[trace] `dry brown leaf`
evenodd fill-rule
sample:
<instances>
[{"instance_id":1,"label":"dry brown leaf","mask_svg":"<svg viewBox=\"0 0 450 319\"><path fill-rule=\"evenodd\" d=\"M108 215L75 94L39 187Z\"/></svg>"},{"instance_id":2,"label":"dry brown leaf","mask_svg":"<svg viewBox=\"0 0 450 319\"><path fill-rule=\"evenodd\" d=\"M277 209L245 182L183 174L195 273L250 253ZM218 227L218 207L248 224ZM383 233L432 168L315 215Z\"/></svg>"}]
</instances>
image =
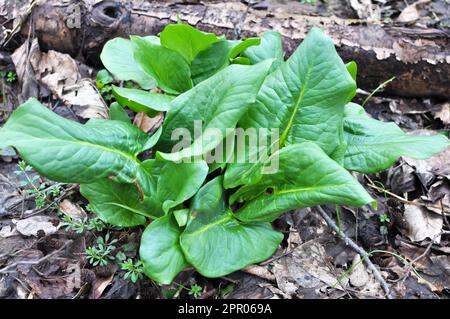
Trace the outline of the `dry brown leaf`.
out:
<instances>
[{"instance_id":1,"label":"dry brown leaf","mask_svg":"<svg viewBox=\"0 0 450 319\"><path fill-rule=\"evenodd\" d=\"M6 238L14 236L19 234L16 229L16 228L10 225L6 226L5 226L0 229L0 238Z\"/></svg>"},{"instance_id":2,"label":"dry brown leaf","mask_svg":"<svg viewBox=\"0 0 450 319\"><path fill-rule=\"evenodd\" d=\"M12 58L17 70L19 79L23 83L22 94L26 97L38 96L38 88L33 86L38 81L53 94L59 98L67 105L73 109L77 115L83 118L107 118L108 113L106 105L98 91L89 79L82 79L79 68L76 62L70 55L61 53L51 50L46 53L40 51L37 39L34 39L29 47L28 41L13 53Z\"/></svg>"},{"instance_id":3,"label":"dry brown leaf","mask_svg":"<svg viewBox=\"0 0 450 319\"><path fill-rule=\"evenodd\" d=\"M361 287L365 286L368 282L370 278L365 266L361 259L360 255L356 254L352 262L352 266L353 270L349 277L350 283L352 286L357 287Z\"/></svg>"},{"instance_id":4,"label":"dry brown leaf","mask_svg":"<svg viewBox=\"0 0 450 319\"><path fill-rule=\"evenodd\" d=\"M430 0L419 0L410 5L407 6L401 13L398 17L396 22L406 23L410 23L414 22L420 18L420 15L417 8L418 5L423 4L430 2Z\"/></svg>"},{"instance_id":5,"label":"dry brown leaf","mask_svg":"<svg viewBox=\"0 0 450 319\"><path fill-rule=\"evenodd\" d=\"M114 277L115 273L115 271L113 271L113 272L110 276L106 277L102 278L104 277L97 278L97 279L94 284L94 299L96 299L100 298L104 291L107 287L112 281Z\"/></svg>"},{"instance_id":6,"label":"dry brown leaf","mask_svg":"<svg viewBox=\"0 0 450 319\"><path fill-rule=\"evenodd\" d=\"M81 117L86 119L93 118L108 118L108 113L107 108L97 89L90 80L86 79L82 79L72 86L66 88L68 91L61 96L63 100L67 105L71 105L77 115Z\"/></svg>"},{"instance_id":7,"label":"dry brown leaf","mask_svg":"<svg viewBox=\"0 0 450 319\"><path fill-rule=\"evenodd\" d=\"M425 207L421 206L405 204L404 219L408 225L409 229L407 234L406 234L409 239L413 241L421 241L427 238L434 239L438 244L440 241L440 236L436 236L441 232L443 225L443 221L442 216L429 212Z\"/></svg>"},{"instance_id":8,"label":"dry brown leaf","mask_svg":"<svg viewBox=\"0 0 450 319\"><path fill-rule=\"evenodd\" d=\"M87 216L86 212L77 204L72 203L72 202L67 199L65 199L59 204L59 208L61 212L68 216L72 218L83 218Z\"/></svg>"},{"instance_id":9,"label":"dry brown leaf","mask_svg":"<svg viewBox=\"0 0 450 319\"><path fill-rule=\"evenodd\" d=\"M164 116L162 112L158 114L158 115L154 117L150 117L144 113L140 112L141 113L137 113L134 119L133 124L139 128L144 132L147 133L156 131L161 125L163 121L164 117Z\"/></svg>"},{"instance_id":10,"label":"dry brown leaf","mask_svg":"<svg viewBox=\"0 0 450 319\"><path fill-rule=\"evenodd\" d=\"M381 16L379 7L373 4L371 0L350 0L350 4L351 6L356 12L359 18L362 19L380 20Z\"/></svg>"},{"instance_id":11,"label":"dry brown leaf","mask_svg":"<svg viewBox=\"0 0 450 319\"><path fill-rule=\"evenodd\" d=\"M287 294L294 295L299 288L318 288L325 285L338 289L342 289L338 282L338 278L341 272L335 268L329 262L324 247L318 242L311 240L299 246L288 255L273 262L273 266L272 270L277 280L278 287ZM348 281L348 278L342 278L341 283L345 286Z\"/></svg>"},{"instance_id":12,"label":"dry brown leaf","mask_svg":"<svg viewBox=\"0 0 450 319\"><path fill-rule=\"evenodd\" d=\"M450 103L448 102L442 104L440 110L434 113L434 117L437 118L441 119L441 121L445 124L450 124Z\"/></svg>"},{"instance_id":13,"label":"dry brown leaf","mask_svg":"<svg viewBox=\"0 0 450 319\"><path fill-rule=\"evenodd\" d=\"M46 216L41 215L37 216L34 216L24 219L17 221L16 226L17 231L21 234L25 236L33 236L37 237L41 231L46 235L50 235L56 233L58 227L54 225L52 218Z\"/></svg>"}]
</instances>

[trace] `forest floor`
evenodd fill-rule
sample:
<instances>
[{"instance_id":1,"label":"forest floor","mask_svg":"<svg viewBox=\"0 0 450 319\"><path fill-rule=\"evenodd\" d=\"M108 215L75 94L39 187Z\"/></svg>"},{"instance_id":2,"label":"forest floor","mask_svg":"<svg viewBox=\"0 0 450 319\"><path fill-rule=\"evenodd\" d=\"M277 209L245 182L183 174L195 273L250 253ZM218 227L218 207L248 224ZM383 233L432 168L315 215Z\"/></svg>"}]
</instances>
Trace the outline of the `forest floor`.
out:
<instances>
[{"instance_id":1,"label":"forest floor","mask_svg":"<svg viewBox=\"0 0 450 319\"><path fill-rule=\"evenodd\" d=\"M77 185L58 184L45 179L21 162L13 149L0 150L0 298L287 298L385 298L385 292L379 281L361 260L361 256L344 238L350 238L366 251L389 287L392 298L450 298L450 148L440 155L424 161L402 158L392 168L382 173L356 176L377 201L377 207L349 208L324 207L340 227L340 231L332 230L316 208L297 210L275 221L274 226L285 234L285 239L272 259L222 278L214 279L204 278L192 269L184 270L170 286L159 286L143 276L135 283L124 277L126 271L121 269L119 260L136 257L142 228L118 229L104 224L90 212L86 202L79 193ZM113 97L106 91L99 93L89 80L83 88L84 98L89 100L89 107L76 106L72 96L63 93L62 82L66 86L83 78L94 79L99 66L88 66L64 53L40 51L36 41L33 54L24 51L20 45L5 47L0 51L1 81L0 127L4 124L14 109L20 105L24 88L32 90L38 85L41 102L60 115L76 121L85 122L91 117L103 114L105 105ZM422 28L435 28L449 32L449 1L380 1L319 1L315 4L303 4L298 1L248 1L249 5L260 6L262 10L285 6L298 13L316 16L336 16L347 19L376 19L383 24L402 22ZM404 131L424 133L450 131L450 101L440 98L428 97L416 98L385 95L380 88L364 107L376 119L396 122ZM106 237L117 242L111 243L108 253L111 258L108 266L94 266L89 263L87 250ZM158 119L144 122L138 114L134 123L146 129L159 124ZM54 68L57 81L43 81L45 73ZM359 89L356 102L363 103L370 93ZM29 65L33 68L34 78L30 80Z\"/></svg>"}]
</instances>

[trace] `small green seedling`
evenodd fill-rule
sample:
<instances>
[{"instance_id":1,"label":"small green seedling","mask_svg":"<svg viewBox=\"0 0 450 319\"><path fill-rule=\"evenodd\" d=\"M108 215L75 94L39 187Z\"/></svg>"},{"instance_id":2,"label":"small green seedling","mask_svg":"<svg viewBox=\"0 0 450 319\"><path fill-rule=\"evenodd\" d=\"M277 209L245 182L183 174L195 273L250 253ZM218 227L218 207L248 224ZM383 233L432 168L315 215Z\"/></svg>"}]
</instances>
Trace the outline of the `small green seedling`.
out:
<instances>
[{"instance_id":1,"label":"small green seedling","mask_svg":"<svg viewBox=\"0 0 450 319\"><path fill-rule=\"evenodd\" d=\"M87 247L86 252L88 262L93 266L106 266L110 264L117 259L113 254L114 250L116 250L115 244L119 241L116 239L110 240L110 236L108 232L103 239L102 235L97 238L96 245L94 246Z\"/></svg>"},{"instance_id":2,"label":"small green seedling","mask_svg":"<svg viewBox=\"0 0 450 319\"><path fill-rule=\"evenodd\" d=\"M134 260L130 258L128 258L128 259L121 263L120 266L122 270L126 271L124 275L124 279L128 279L132 281L131 282L135 283L143 278L144 270L144 266L141 260Z\"/></svg>"},{"instance_id":3,"label":"small green seedling","mask_svg":"<svg viewBox=\"0 0 450 319\"><path fill-rule=\"evenodd\" d=\"M19 170L14 171L15 175L22 176L26 179L20 182L20 186L25 189L28 195L34 196L35 204L36 208L39 209L44 208L46 204L52 203L54 199L60 196L62 191L61 185L48 185L44 182L40 182L41 177L37 174L32 174L34 169L24 161L19 161L18 166Z\"/></svg>"},{"instance_id":4,"label":"small green seedling","mask_svg":"<svg viewBox=\"0 0 450 319\"><path fill-rule=\"evenodd\" d=\"M0 77L6 79L6 83L7 82L11 83L16 81L17 79L17 74L13 71L0 71Z\"/></svg>"},{"instance_id":5,"label":"small green seedling","mask_svg":"<svg viewBox=\"0 0 450 319\"><path fill-rule=\"evenodd\" d=\"M386 223L390 223L390 219L389 214L385 213L380 215L379 214L379 219L381 223L385 224Z\"/></svg>"},{"instance_id":6,"label":"small green seedling","mask_svg":"<svg viewBox=\"0 0 450 319\"><path fill-rule=\"evenodd\" d=\"M104 230L107 226L105 224L101 219L97 217L93 218L86 217L82 218L77 218L71 217L67 215L63 215L63 225L67 231L73 231L78 234L82 234L88 231L95 231L100 232Z\"/></svg>"},{"instance_id":7,"label":"small green seedling","mask_svg":"<svg viewBox=\"0 0 450 319\"><path fill-rule=\"evenodd\" d=\"M192 284L189 290L189 295L191 295L197 298L201 296L203 292L203 288L200 286L196 284Z\"/></svg>"}]
</instances>

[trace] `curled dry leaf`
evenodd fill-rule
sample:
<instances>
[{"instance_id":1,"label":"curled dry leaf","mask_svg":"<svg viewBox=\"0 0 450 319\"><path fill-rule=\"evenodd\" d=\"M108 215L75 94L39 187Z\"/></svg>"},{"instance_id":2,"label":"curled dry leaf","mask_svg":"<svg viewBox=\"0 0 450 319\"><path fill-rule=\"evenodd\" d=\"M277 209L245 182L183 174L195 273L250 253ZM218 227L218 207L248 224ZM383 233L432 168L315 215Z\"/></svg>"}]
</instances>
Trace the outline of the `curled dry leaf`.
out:
<instances>
[{"instance_id":1,"label":"curled dry leaf","mask_svg":"<svg viewBox=\"0 0 450 319\"><path fill-rule=\"evenodd\" d=\"M72 203L72 202L67 199L65 199L59 204L59 208L61 212L62 212L66 215L72 218L83 218L87 216L86 212L77 204Z\"/></svg>"},{"instance_id":2,"label":"curled dry leaf","mask_svg":"<svg viewBox=\"0 0 450 319\"><path fill-rule=\"evenodd\" d=\"M423 4L430 2L430 0L419 0L410 5L407 6L401 13L397 19L397 22L406 23L410 23L414 22L420 18L420 15L418 9L418 5Z\"/></svg>"},{"instance_id":3,"label":"curled dry leaf","mask_svg":"<svg viewBox=\"0 0 450 319\"><path fill-rule=\"evenodd\" d=\"M443 225L443 221L442 216L429 212L425 207L421 206L405 204L404 218L409 227L408 233L406 234L409 239L413 241L421 241L427 238L431 239L438 243L440 242L441 236L438 234L441 232Z\"/></svg>"},{"instance_id":4,"label":"curled dry leaf","mask_svg":"<svg viewBox=\"0 0 450 319\"><path fill-rule=\"evenodd\" d=\"M158 115L154 117L150 117L146 114L142 112L139 113L137 113L134 119L133 124L142 130L143 132L147 133L156 131L161 125L163 121L164 117L164 115L161 111Z\"/></svg>"},{"instance_id":5,"label":"curled dry leaf","mask_svg":"<svg viewBox=\"0 0 450 319\"><path fill-rule=\"evenodd\" d=\"M89 79L82 79L77 63L70 55L61 53L51 50L46 53L40 51L37 39L34 39L29 48L29 43L25 42L20 48L16 50L12 56L13 61L16 67L18 76L26 92L21 93L25 99L33 96L37 96L38 88L36 88L36 82L38 82L48 89L53 94L59 98L67 105L74 108L75 113L82 118L107 118L107 108L103 100L95 87Z\"/></svg>"}]
</instances>

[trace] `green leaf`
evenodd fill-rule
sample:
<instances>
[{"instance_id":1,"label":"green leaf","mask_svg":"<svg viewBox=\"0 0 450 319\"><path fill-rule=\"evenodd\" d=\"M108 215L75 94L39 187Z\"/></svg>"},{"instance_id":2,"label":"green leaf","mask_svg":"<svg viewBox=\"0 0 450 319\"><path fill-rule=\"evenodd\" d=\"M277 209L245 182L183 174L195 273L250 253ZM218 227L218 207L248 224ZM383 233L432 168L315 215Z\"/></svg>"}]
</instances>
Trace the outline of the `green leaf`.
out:
<instances>
[{"instance_id":1,"label":"green leaf","mask_svg":"<svg viewBox=\"0 0 450 319\"><path fill-rule=\"evenodd\" d=\"M132 43L130 40L121 38L116 38L108 41L105 45L100 56L102 63L118 80L125 81L133 81L139 84L144 89L150 89L156 87L156 80L151 76L144 72L134 58Z\"/></svg>"},{"instance_id":2,"label":"green leaf","mask_svg":"<svg viewBox=\"0 0 450 319\"><path fill-rule=\"evenodd\" d=\"M353 79L355 81L356 81L357 75L357 63L354 61L352 61L348 63L347 62L346 67L349 73Z\"/></svg>"},{"instance_id":3,"label":"green leaf","mask_svg":"<svg viewBox=\"0 0 450 319\"><path fill-rule=\"evenodd\" d=\"M140 258L144 265L144 273L152 279L162 284L170 284L178 273L188 266L180 247L179 237L182 230L177 224L176 220L171 214L160 218L154 221L147 227L142 236L141 241L141 245L139 250Z\"/></svg>"},{"instance_id":4,"label":"green leaf","mask_svg":"<svg viewBox=\"0 0 450 319\"><path fill-rule=\"evenodd\" d=\"M289 59L267 77L258 94L256 103L238 123L244 130L251 128L257 130L261 128L278 129L280 147L287 145L309 141L313 141L318 145L331 157L339 162L343 162L345 147L343 128L344 107L356 92L356 85L334 47L332 40L325 36L319 28L313 28L299 47ZM254 170L255 163L233 163L228 165L225 177L225 188L231 188L247 183L252 172L246 173L246 170ZM246 152L254 152L249 147Z\"/></svg>"},{"instance_id":5,"label":"green leaf","mask_svg":"<svg viewBox=\"0 0 450 319\"><path fill-rule=\"evenodd\" d=\"M271 67L270 72L276 69L281 65L284 60L284 53L282 45L282 38L280 33L272 31L267 31L262 36L260 45L247 48L244 53L245 57L249 58L253 65L255 64L268 59L274 59Z\"/></svg>"},{"instance_id":6,"label":"green leaf","mask_svg":"<svg viewBox=\"0 0 450 319\"><path fill-rule=\"evenodd\" d=\"M311 141L287 146L276 153L265 163L265 167L271 166L271 161L278 158L280 168L274 173L264 175L256 184L243 186L231 197L231 203L235 200L241 201L248 200L245 206L238 211L236 217L245 222L260 221L272 221L285 212L294 209L302 208L325 204L331 204L355 206L361 206L374 201L351 174L324 153L322 149Z\"/></svg>"},{"instance_id":7,"label":"green leaf","mask_svg":"<svg viewBox=\"0 0 450 319\"><path fill-rule=\"evenodd\" d=\"M112 85L112 90L113 94L118 102L124 107L126 106L136 112L143 112L152 117L156 116L160 112L168 111L170 107L170 103L174 97L169 95L156 93L154 92L149 92L137 89L123 88Z\"/></svg>"},{"instance_id":8,"label":"green leaf","mask_svg":"<svg viewBox=\"0 0 450 319\"><path fill-rule=\"evenodd\" d=\"M113 79L107 70L101 70L97 73L96 78L96 85L98 89L102 89L104 86L113 82Z\"/></svg>"},{"instance_id":9,"label":"green leaf","mask_svg":"<svg viewBox=\"0 0 450 319\"><path fill-rule=\"evenodd\" d=\"M251 65L252 65L251 61L249 61L251 60L245 57L240 57L240 56L238 57L234 59L233 59L231 63L234 64Z\"/></svg>"},{"instance_id":10,"label":"green leaf","mask_svg":"<svg viewBox=\"0 0 450 319\"><path fill-rule=\"evenodd\" d=\"M345 117L344 118L344 124L347 117L356 116L369 117L365 110L361 105L351 102L352 103L348 103L345 107L344 112Z\"/></svg>"},{"instance_id":11,"label":"green leaf","mask_svg":"<svg viewBox=\"0 0 450 319\"><path fill-rule=\"evenodd\" d=\"M348 114L344 122L345 138L348 146L345 154L344 165L347 169L364 173L373 173L381 171L388 168L398 160L400 156L406 156L418 159L425 159L433 156L450 146L450 142L448 138L440 134L427 136L406 134L394 123L383 122L367 117L360 106L359 113L356 105L352 104L348 106Z\"/></svg>"},{"instance_id":12,"label":"green leaf","mask_svg":"<svg viewBox=\"0 0 450 319\"><path fill-rule=\"evenodd\" d=\"M147 217L156 218L150 214L148 210L141 202L138 195L138 188L133 184L121 184L108 179L104 179L93 183L80 185L80 192L82 196L89 200L89 204L93 211L104 221L112 225L122 227L130 227L145 224Z\"/></svg>"},{"instance_id":13,"label":"green leaf","mask_svg":"<svg viewBox=\"0 0 450 319\"><path fill-rule=\"evenodd\" d=\"M159 88L170 94L177 95L192 88L192 83L189 64L186 61L178 52L171 50L163 46L152 43L144 38L135 36L132 36L131 39L134 45L134 57L144 71L150 76L156 79Z\"/></svg>"},{"instance_id":14,"label":"green leaf","mask_svg":"<svg viewBox=\"0 0 450 319\"><path fill-rule=\"evenodd\" d=\"M233 59L252 46L256 46L260 44L262 39L258 38L248 38L243 41L237 40L239 41L229 41L232 47L232 49L229 55L230 58Z\"/></svg>"},{"instance_id":15,"label":"green leaf","mask_svg":"<svg viewBox=\"0 0 450 319\"><path fill-rule=\"evenodd\" d=\"M344 107L353 95L356 89L355 83L335 49L332 40L325 36L319 28L313 28L292 56L275 71L269 75L262 86L257 98L257 102L241 120L240 125L244 128L278 128L280 132L280 146L308 141L314 141L330 156L341 154L344 142L343 137L343 121Z\"/></svg>"},{"instance_id":16,"label":"green leaf","mask_svg":"<svg viewBox=\"0 0 450 319\"><path fill-rule=\"evenodd\" d=\"M174 99L165 119L164 128L158 147L162 152L170 152L177 141L171 139L173 131L180 128L186 128L194 138L194 121L202 121L204 135L197 137L190 147L182 149L181 151L169 154L160 154L163 158L173 161L178 161L185 158L202 155L218 146L227 133L227 129L235 127L237 122L252 104L270 66L271 61L266 61L253 66L231 65L198 85L191 90ZM218 130L219 135L215 134Z\"/></svg>"},{"instance_id":17,"label":"green leaf","mask_svg":"<svg viewBox=\"0 0 450 319\"><path fill-rule=\"evenodd\" d=\"M207 277L220 277L241 269L251 264L260 262L270 257L274 252L283 238L282 234L273 230L269 223L242 224L234 218L231 212L225 208L225 203L223 195L222 178L218 177L201 188L193 200L191 218L185 230L181 235L180 240L181 246L187 261L194 266L199 273Z\"/></svg>"},{"instance_id":18,"label":"green leaf","mask_svg":"<svg viewBox=\"0 0 450 319\"><path fill-rule=\"evenodd\" d=\"M181 209L173 211L173 214L179 226L182 227L186 226L188 219L190 211L189 209Z\"/></svg>"},{"instance_id":19,"label":"green leaf","mask_svg":"<svg viewBox=\"0 0 450 319\"><path fill-rule=\"evenodd\" d=\"M154 147L157 143L159 140L162 133L162 127L161 127L149 138L144 146L143 150L145 151L150 149Z\"/></svg>"},{"instance_id":20,"label":"green leaf","mask_svg":"<svg viewBox=\"0 0 450 319\"><path fill-rule=\"evenodd\" d=\"M143 151L149 137L133 125L119 121L91 119L88 123L84 125L62 118L46 108L35 99L31 99L15 111L0 132L0 148L11 146L15 147L24 159L33 166L36 170L50 179L68 183L91 183L106 178L114 178L120 182L131 183L135 180L137 172L141 169L137 155Z\"/></svg>"},{"instance_id":21,"label":"green leaf","mask_svg":"<svg viewBox=\"0 0 450 319\"><path fill-rule=\"evenodd\" d=\"M149 181L150 185L146 185L142 188L146 196L146 204L150 207L152 214L166 214L172 209L194 196L205 180L208 173L208 165L203 161L196 163L177 163L154 160L148 160L143 163L143 166L151 177Z\"/></svg>"},{"instance_id":22,"label":"green leaf","mask_svg":"<svg viewBox=\"0 0 450 319\"><path fill-rule=\"evenodd\" d=\"M126 111L124 109L119 103L115 102L111 104L109 110L109 119L112 120L121 121L125 123L131 124L131 120L128 115Z\"/></svg>"},{"instance_id":23,"label":"green leaf","mask_svg":"<svg viewBox=\"0 0 450 319\"><path fill-rule=\"evenodd\" d=\"M192 62L191 65L191 76L193 81L195 85L207 79L222 69L229 65L229 53L232 51L227 41L222 40L215 43L211 45L206 49L198 53L198 54Z\"/></svg>"},{"instance_id":24,"label":"green leaf","mask_svg":"<svg viewBox=\"0 0 450 319\"><path fill-rule=\"evenodd\" d=\"M160 35L161 43L164 46L182 55L188 63L192 62L199 52L203 51L211 45L219 40L215 34L202 32L189 25L183 24L173 24L165 27L163 31Z\"/></svg>"}]
</instances>

